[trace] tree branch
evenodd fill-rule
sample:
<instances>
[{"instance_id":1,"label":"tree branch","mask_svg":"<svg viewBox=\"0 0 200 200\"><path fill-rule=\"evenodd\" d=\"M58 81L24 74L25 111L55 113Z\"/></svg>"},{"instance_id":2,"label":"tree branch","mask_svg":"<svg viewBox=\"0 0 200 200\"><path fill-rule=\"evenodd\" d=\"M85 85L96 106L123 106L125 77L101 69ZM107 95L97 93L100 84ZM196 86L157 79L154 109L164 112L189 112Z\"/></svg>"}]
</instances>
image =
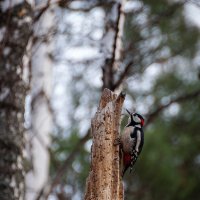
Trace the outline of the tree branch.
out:
<instances>
[{"instance_id":1,"label":"tree branch","mask_svg":"<svg viewBox=\"0 0 200 200\"><path fill-rule=\"evenodd\" d=\"M118 8L118 14L116 22L115 33L114 41L113 45L112 62L113 60L112 67L112 68L116 70L117 69L119 68L118 63L121 57L121 53L122 43L121 41L122 37L124 22L124 13L123 9L125 1L126 0L122 0L119 4L117 10Z\"/></svg>"},{"instance_id":2,"label":"tree branch","mask_svg":"<svg viewBox=\"0 0 200 200\"><path fill-rule=\"evenodd\" d=\"M146 125L150 124L157 116L158 114L166 108L170 106L172 103L179 102L183 102L191 99L196 98L200 95L200 88L199 90L186 94L180 96L170 100L167 104L162 105L158 106L158 108L153 111L153 112L149 114L146 121Z\"/></svg>"},{"instance_id":3,"label":"tree branch","mask_svg":"<svg viewBox=\"0 0 200 200\"><path fill-rule=\"evenodd\" d=\"M39 12L35 17L34 21L37 21L41 16L42 15L43 15L46 10L50 7L57 4L61 7L63 7L71 11L76 12L88 12L94 8L99 7L105 7L110 6L110 4L114 3L112 2L101 2L97 1L96 3L91 5L92 6L87 7L83 8L85 7L77 8L73 8L68 5L72 2L74 1L72 0L54 0L52 3L51 0L48 0L48 2L44 4L42 2L40 5L36 6L35 11L35 12Z\"/></svg>"},{"instance_id":4,"label":"tree branch","mask_svg":"<svg viewBox=\"0 0 200 200\"><path fill-rule=\"evenodd\" d=\"M113 90L114 90L120 86L120 85L128 74L130 69L133 65L133 61L130 61L125 67L124 71L123 71L116 82L113 86Z\"/></svg>"},{"instance_id":5,"label":"tree branch","mask_svg":"<svg viewBox=\"0 0 200 200\"><path fill-rule=\"evenodd\" d=\"M40 19L40 18L45 12L49 7L51 2L51 0L48 0L45 6L41 7L41 9L40 9L38 14L34 17L34 23Z\"/></svg>"},{"instance_id":6,"label":"tree branch","mask_svg":"<svg viewBox=\"0 0 200 200\"><path fill-rule=\"evenodd\" d=\"M110 14L110 10L107 17L108 18L107 22L105 26L105 31L106 33L104 37L105 42L104 47L105 50L107 44L107 51L109 52L105 52L106 56L107 56L105 60L104 66L102 67L103 75L103 85L102 89L107 88L113 90L114 82L114 72L118 69L119 61L121 56L121 52L122 44L121 39L123 30L124 20L123 4L125 3L125 0L122 0L118 2L115 2L112 9L115 10L116 16L114 20L111 12ZM108 39L112 41L112 44L108 43Z\"/></svg>"}]
</instances>

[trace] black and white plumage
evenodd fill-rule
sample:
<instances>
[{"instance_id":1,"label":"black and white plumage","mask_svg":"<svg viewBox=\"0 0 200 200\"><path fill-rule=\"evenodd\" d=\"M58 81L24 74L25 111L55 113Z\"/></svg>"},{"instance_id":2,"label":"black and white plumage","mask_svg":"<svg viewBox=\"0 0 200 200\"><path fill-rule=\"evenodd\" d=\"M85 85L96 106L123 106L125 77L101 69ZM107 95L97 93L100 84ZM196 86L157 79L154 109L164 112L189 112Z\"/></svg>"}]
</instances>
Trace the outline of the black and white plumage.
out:
<instances>
[{"instance_id":1,"label":"black and white plumage","mask_svg":"<svg viewBox=\"0 0 200 200\"><path fill-rule=\"evenodd\" d=\"M137 160L138 157L142 150L142 149L144 142L144 133L143 131L144 119L140 114L136 113L131 113L127 110L130 116L128 122L128 123L124 129L122 134L120 138L121 149L122 149L123 166L122 177L125 173L126 171L130 166L130 171L131 171L133 166Z\"/></svg>"}]
</instances>

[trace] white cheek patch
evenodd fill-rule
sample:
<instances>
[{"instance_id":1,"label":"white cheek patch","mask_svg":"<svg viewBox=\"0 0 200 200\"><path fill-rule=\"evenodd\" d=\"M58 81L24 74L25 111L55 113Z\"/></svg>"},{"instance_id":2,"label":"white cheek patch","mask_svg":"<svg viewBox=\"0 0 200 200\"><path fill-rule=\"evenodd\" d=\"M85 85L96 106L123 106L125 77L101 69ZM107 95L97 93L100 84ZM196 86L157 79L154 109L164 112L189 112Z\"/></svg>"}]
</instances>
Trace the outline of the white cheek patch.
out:
<instances>
[{"instance_id":1,"label":"white cheek patch","mask_svg":"<svg viewBox=\"0 0 200 200\"><path fill-rule=\"evenodd\" d=\"M133 119L134 121L139 123L141 121L139 117L137 116L133 116Z\"/></svg>"}]
</instances>

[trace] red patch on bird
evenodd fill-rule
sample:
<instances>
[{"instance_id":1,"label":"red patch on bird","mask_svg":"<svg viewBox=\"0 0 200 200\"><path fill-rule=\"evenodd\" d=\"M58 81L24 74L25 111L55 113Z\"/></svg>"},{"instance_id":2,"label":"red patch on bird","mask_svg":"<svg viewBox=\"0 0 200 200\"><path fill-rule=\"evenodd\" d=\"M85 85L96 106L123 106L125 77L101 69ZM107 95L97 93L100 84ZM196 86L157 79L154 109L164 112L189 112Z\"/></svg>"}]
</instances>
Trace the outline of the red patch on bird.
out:
<instances>
[{"instance_id":1,"label":"red patch on bird","mask_svg":"<svg viewBox=\"0 0 200 200\"><path fill-rule=\"evenodd\" d=\"M141 125L144 126L144 119L141 119Z\"/></svg>"},{"instance_id":2,"label":"red patch on bird","mask_svg":"<svg viewBox=\"0 0 200 200\"><path fill-rule=\"evenodd\" d=\"M124 154L123 160L124 164L125 165L129 165L131 162L131 155L129 154Z\"/></svg>"}]
</instances>

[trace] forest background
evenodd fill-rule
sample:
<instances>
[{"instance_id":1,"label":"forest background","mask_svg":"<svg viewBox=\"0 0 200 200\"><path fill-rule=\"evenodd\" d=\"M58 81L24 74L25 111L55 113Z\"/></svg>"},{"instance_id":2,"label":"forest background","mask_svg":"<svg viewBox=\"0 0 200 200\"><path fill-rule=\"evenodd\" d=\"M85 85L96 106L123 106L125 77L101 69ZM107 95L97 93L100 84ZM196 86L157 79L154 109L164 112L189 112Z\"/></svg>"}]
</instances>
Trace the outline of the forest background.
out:
<instances>
[{"instance_id":1,"label":"forest background","mask_svg":"<svg viewBox=\"0 0 200 200\"><path fill-rule=\"evenodd\" d=\"M199 133L200 127L200 40L200 2L193 0L159 0L131 0L127 1L97 0L68 1L64 0L30 0L25 1L15 0L0 0L0 7L0 108L0 154L2 159L0 163L0 199L12 199L12 190L16 191L14 195L23 196L25 187L25 199L30 200L43 199L74 200L83 199L86 181L89 172L91 140L90 129L91 119L95 114L102 91L106 87L116 92L126 90L126 98L124 108L135 110L145 116L145 143L143 151L131 175L127 174L124 179L125 193L125 199L162 200L177 200L200 199L200 193L199 187L200 181L200 137ZM125 15L121 40L120 58L117 62L117 70L113 66L113 53L116 48L117 20L120 15ZM122 128L128 119L122 114ZM123 12L117 8L123 3ZM15 182L14 186L8 184L11 180ZM121 112L125 115L125 109Z\"/></svg>"}]
</instances>

